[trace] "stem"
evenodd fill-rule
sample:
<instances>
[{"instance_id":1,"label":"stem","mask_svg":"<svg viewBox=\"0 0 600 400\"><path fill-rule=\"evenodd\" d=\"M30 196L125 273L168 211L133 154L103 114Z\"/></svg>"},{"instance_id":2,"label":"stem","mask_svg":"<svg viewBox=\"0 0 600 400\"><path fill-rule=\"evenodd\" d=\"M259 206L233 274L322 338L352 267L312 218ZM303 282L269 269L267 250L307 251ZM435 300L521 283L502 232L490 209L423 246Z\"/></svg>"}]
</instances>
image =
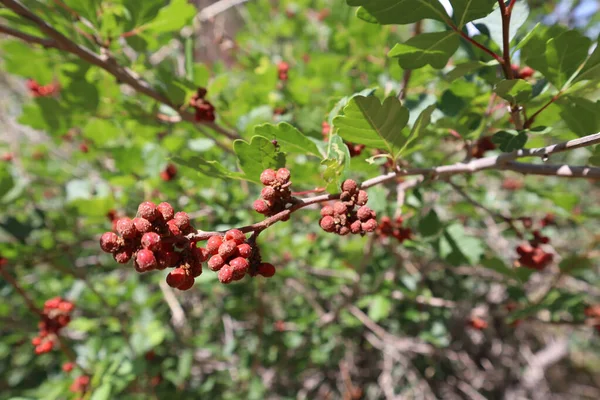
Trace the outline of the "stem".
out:
<instances>
[{"instance_id":1,"label":"stem","mask_svg":"<svg viewBox=\"0 0 600 400\"><path fill-rule=\"evenodd\" d=\"M497 61L504 67L504 59L500 56L484 45L476 41L470 37L464 32L456 27L452 22L448 20L446 22L450 27L452 29L457 33L463 38L478 48L482 50L491 56Z\"/></svg>"},{"instance_id":2,"label":"stem","mask_svg":"<svg viewBox=\"0 0 600 400\"><path fill-rule=\"evenodd\" d=\"M512 70L510 56L510 24L512 7L508 10L506 6L504 0L498 0L499 8L500 6L502 20L503 42L503 57L504 63L502 64L506 79L514 79L514 75Z\"/></svg>"},{"instance_id":3,"label":"stem","mask_svg":"<svg viewBox=\"0 0 600 400\"><path fill-rule=\"evenodd\" d=\"M26 292L18 283L4 268L0 268L0 273L6 281L14 287L14 288L20 295L24 300L28 307L31 312L40 316L40 317L44 317L44 313L36 306L34 302L31 298Z\"/></svg>"},{"instance_id":4,"label":"stem","mask_svg":"<svg viewBox=\"0 0 600 400\"><path fill-rule=\"evenodd\" d=\"M551 98L549 101L533 114L525 121L524 128L526 129L530 128L533 123L535 122L535 118L548 107L552 104L557 100L559 99L562 94L562 91L561 91Z\"/></svg>"}]
</instances>

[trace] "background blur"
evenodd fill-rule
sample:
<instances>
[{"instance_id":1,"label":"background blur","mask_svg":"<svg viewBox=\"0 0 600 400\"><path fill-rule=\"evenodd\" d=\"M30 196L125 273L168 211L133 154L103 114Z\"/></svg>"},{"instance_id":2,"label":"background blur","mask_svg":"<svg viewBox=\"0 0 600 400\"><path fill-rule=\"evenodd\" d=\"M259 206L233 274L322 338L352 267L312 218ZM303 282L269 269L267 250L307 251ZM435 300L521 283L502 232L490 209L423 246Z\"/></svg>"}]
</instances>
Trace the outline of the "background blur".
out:
<instances>
[{"instance_id":1,"label":"background blur","mask_svg":"<svg viewBox=\"0 0 600 400\"><path fill-rule=\"evenodd\" d=\"M599 300L600 186L589 181L563 181L492 172L471 177L469 193L488 208L510 215L531 217L536 226L545 218L555 218L542 232L550 237L559 261L585 253L580 270L561 276L558 265L540 273L510 269L520 239L484 210L475 207L448 184L433 182L405 193L400 203L396 186L374 188L369 194L378 216L403 217L403 227L412 229L412 238L404 241L378 235L348 238L327 234L318 227L318 208L294 214L291 220L266 230L259 239L264 257L278 268L272 280L252 279L226 286L217 283L215 274L205 271L191 291L175 292L164 283L165 270L141 275L98 250L98 235L112 228L109 213L132 216L142 200L168 201L191 214L198 229L221 230L261 220L250 207L260 190L259 185L210 178L180 166L168 181L162 175L172 154L184 158L200 155L236 169L235 159L213 143L214 133L187 123L167 124L150 116L151 103L94 70L59 55L0 35L0 255L6 259L4 268L41 308L45 300L59 295L76 303L72 321L62 335L80 363L91 372L91 399L201 398L232 399L600 399L600 339L595 329L585 325L584 306ZM369 87L393 95L400 87L403 71L386 53L401 38L410 37L410 26L381 26L364 23L344 1L279 1L251 0L217 13L209 1L195 1L198 11L196 21L179 32L131 38L118 54L132 59L139 72L153 71L152 84L163 85L172 76L186 76L191 50L195 83L206 88L221 120L248 137L257 123L288 121L315 138L322 139L322 124L338 99ZM75 376L60 369L68 359L58 350L37 357L31 343L39 322L10 283L0 278L0 399L67 399L81 396L68 390ZM538 23L559 23L578 28L595 41L600 31L599 1L528 1L530 9L524 32ZM460 257L442 259L429 244L425 218L454 222L471 241ZM429 85L438 72L428 67L415 71L406 104L415 110L441 93L440 87ZM27 87L27 77L44 84L60 81L62 100L40 110ZM298 160L291 173L295 191L313 189L319 170ZM292 65L286 90L277 89L277 62L284 60ZM380 167L353 159L357 179L376 175ZM440 139L438 149L424 158L443 160L457 144ZM474 265L468 262L473 252L480 253L495 253ZM585 159L585 152L576 151L563 157L576 161ZM107 2L116 8L131 1Z\"/></svg>"}]
</instances>

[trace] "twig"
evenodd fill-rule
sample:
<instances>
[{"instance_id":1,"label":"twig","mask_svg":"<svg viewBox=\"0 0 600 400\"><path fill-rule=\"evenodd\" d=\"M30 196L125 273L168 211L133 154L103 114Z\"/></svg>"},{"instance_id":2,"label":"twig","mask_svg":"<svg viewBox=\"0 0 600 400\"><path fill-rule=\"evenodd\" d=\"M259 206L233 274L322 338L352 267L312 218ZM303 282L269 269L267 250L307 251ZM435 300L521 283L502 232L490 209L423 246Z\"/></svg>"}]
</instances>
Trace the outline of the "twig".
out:
<instances>
[{"instance_id":1,"label":"twig","mask_svg":"<svg viewBox=\"0 0 600 400\"><path fill-rule=\"evenodd\" d=\"M0 273L3 277L19 294L23 298L29 309L32 313L36 314L41 317L44 317L44 313L37 307L33 301L25 291L13 277L10 273L5 270L5 268L0 267Z\"/></svg>"},{"instance_id":2,"label":"twig","mask_svg":"<svg viewBox=\"0 0 600 400\"><path fill-rule=\"evenodd\" d=\"M11 28L0 24L0 33L15 37L27 42L40 45L46 48L51 48L60 49L60 48L57 42L51 39L39 38L41 37L31 35Z\"/></svg>"},{"instance_id":3,"label":"twig","mask_svg":"<svg viewBox=\"0 0 600 400\"><path fill-rule=\"evenodd\" d=\"M562 91L558 91L560 92L558 93L552 97L549 101L533 114L525 121L524 128L526 129L530 128L533 123L535 122L535 118L548 107L552 104L557 100L559 99L562 94Z\"/></svg>"},{"instance_id":4,"label":"twig","mask_svg":"<svg viewBox=\"0 0 600 400\"><path fill-rule=\"evenodd\" d=\"M196 18L199 22L203 22L209 20L213 18L217 15L233 7L234 7L242 4L250 0L220 0L202 9Z\"/></svg>"}]
</instances>

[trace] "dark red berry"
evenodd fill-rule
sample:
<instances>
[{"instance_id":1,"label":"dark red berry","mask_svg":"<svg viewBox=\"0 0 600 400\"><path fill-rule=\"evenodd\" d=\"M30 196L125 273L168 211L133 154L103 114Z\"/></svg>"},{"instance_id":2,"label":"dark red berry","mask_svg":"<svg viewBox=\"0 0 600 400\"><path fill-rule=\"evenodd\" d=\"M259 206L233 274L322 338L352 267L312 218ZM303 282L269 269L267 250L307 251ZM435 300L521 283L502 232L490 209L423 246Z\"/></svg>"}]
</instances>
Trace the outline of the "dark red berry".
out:
<instances>
[{"instance_id":1,"label":"dark red berry","mask_svg":"<svg viewBox=\"0 0 600 400\"><path fill-rule=\"evenodd\" d=\"M185 269L181 268L175 268L174 270L170 271L166 278L166 281L168 285L174 288L178 288L180 286L186 281L186 277L187 275Z\"/></svg>"},{"instance_id":2,"label":"dark red berry","mask_svg":"<svg viewBox=\"0 0 600 400\"><path fill-rule=\"evenodd\" d=\"M206 249L209 253L213 255L217 253L219 248L223 242L223 238L221 236L215 235L209 238L207 242Z\"/></svg>"},{"instance_id":3,"label":"dark red berry","mask_svg":"<svg viewBox=\"0 0 600 400\"><path fill-rule=\"evenodd\" d=\"M268 277L272 277L275 273L276 272L275 268L272 264L268 263L261 263L258 268L258 274L268 278Z\"/></svg>"},{"instance_id":4,"label":"dark red berry","mask_svg":"<svg viewBox=\"0 0 600 400\"><path fill-rule=\"evenodd\" d=\"M162 216L165 221L168 221L174 218L174 210L172 206L168 203L166 202L162 202L157 206L157 210Z\"/></svg>"},{"instance_id":5,"label":"dark red berry","mask_svg":"<svg viewBox=\"0 0 600 400\"><path fill-rule=\"evenodd\" d=\"M169 220L167 223L167 227L172 236L180 236L182 232L181 231L177 225L176 221L174 220Z\"/></svg>"},{"instance_id":6,"label":"dark red berry","mask_svg":"<svg viewBox=\"0 0 600 400\"><path fill-rule=\"evenodd\" d=\"M118 237L118 235L112 232L105 232L100 239L100 246L103 251L110 253L114 253L118 251L123 241Z\"/></svg>"},{"instance_id":7,"label":"dark red berry","mask_svg":"<svg viewBox=\"0 0 600 400\"><path fill-rule=\"evenodd\" d=\"M366 191L362 190L361 189L358 193L357 199L356 203L360 206L361 206L365 205L368 201L368 195Z\"/></svg>"},{"instance_id":8,"label":"dark red berry","mask_svg":"<svg viewBox=\"0 0 600 400\"><path fill-rule=\"evenodd\" d=\"M157 268L161 270L177 265L180 259L180 253L174 251L164 250L159 252L155 253L155 258L156 256L158 266Z\"/></svg>"},{"instance_id":9,"label":"dark red berry","mask_svg":"<svg viewBox=\"0 0 600 400\"><path fill-rule=\"evenodd\" d=\"M117 220L116 227L117 231L123 238L127 239L131 239L137 236L137 231L131 219L126 217Z\"/></svg>"},{"instance_id":10,"label":"dark red berry","mask_svg":"<svg viewBox=\"0 0 600 400\"><path fill-rule=\"evenodd\" d=\"M335 222L333 217L329 216L325 216L321 219L320 224L321 228L327 232L331 232L335 231Z\"/></svg>"},{"instance_id":11,"label":"dark red berry","mask_svg":"<svg viewBox=\"0 0 600 400\"><path fill-rule=\"evenodd\" d=\"M224 284L229 284L233 279L233 271L232 267L228 265L224 265L219 271L217 276L218 276L219 281Z\"/></svg>"},{"instance_id":12,"label":"dark red berry","mask_svg":"<svg viewBox=\"0 0 600 400\"><path fill-rule=\"evenodd\" d=\"M330 206L324 206L321 210L320 212L321 216L333 216L334 214L334 209Z\"/></svg>"},{"instance_id":13,"label":"dark red berry","mask_svg":"<svg viewBox=\"0 0 600 400\"><path fill-rule=\"evenodd\" d=\"M137 217L133 219L133 223L137 231L141 234L147 233L152 231L152 226L151 222L145 219L140 217Z\"/></svg>"},{"instance_id":14,"label":"dark red berry","mask_svg":"<svg viewBox=\"0 0 600 400\"><path fill-rule=\"evenodd\" d=\"M218 255L213 255L208 261L208 267L213 271L217 271L221 269L225 263L225 261L222 256Z\"/></svg>"},{"instance_id":15,"label":"dark red berry","mask_svg":"<svg viewBox=\"0 0 600 400\"><path fill-rule=\"evenodd\" d=\"M156 206L153 202L147 201L142 203L141 203L138 208L138 213L139 217L144 218L151 222L153 222L158 216L158 212Z\"/></svg>"},{"instance_id":16,"label":"dark red berry","mask_svg":"<svg viewBox=\"0 0 600 400\"><path fill-rule=\"evenodd\" d=\"M218 254L226 260L234 256L237 252L237 243L233 240L227 240L219 247Z\"/></svg>"},{"instance_id":17,"label":"dark red berry","mask_svg":"<svg viewBox=\"0 0 600 400\"><path fill-rule=\"evenodd\" d=\"M148 271L153 269L157 267L157 262L153 252L147 249L142 249L137 252L136 261L139 267L143 271Z\"/></svg>"},{"instance_id":18,"label":"dark red berry","mask_svg":"<svg viewBox=\"0 0 600 400\"><path fill-rule=\"evenodd\" d=\"M186 276L183 282L178 288L178 289L183 291L188 290L194 285L195 281L194 277L191 275L186 275Z\"/></svg>"},{"instance_id":19,"label":"dark red berry","mask_svg":"<svg viewBox=\"0 0 600 400\"><path fill-rule=\"evenodd\" d=\"M121 249L115 253L113 255L114 260L118 263L125 264L131 259L133 255L133 251L131 247L127 246Z\"/></svg>"},{"instance_id":20,"label":"dark red berry","mask_svg":"<svg viewBox=\"0 0 600 400\"><path fill-rule=\"evenodd\" d=\"M353 180L352 179L348 179L343 182L341 187L343 191L354 192L356 191L358 187L357 183Z\"/></svg>"},{"instance_id":21,"label":"dark red berry","mask_svg":"<svg viewBox=\"0 0 600 400\"><path fill-rule=\"evenodd\" d=\"M142 236L141 243L143 247L152 251L157 251L161 249L161 236L154 232L149 232L147 233L146 233Z\"/></svg>"},{"instance_id":22,"label":"dark red berry","mask_svg":"<svg viewBox=\"0 0 600 400\"><path fill-rule=\"evenodd\" d=\"M277 192L275 190L272 186L265 186L261 191L261 197L266 200L275 200L277 196Z\"/></svg>"},{"instance_id":23,"label":"dark red berry","mask_svg":"<svg viewBox=\"0 0 600 400\"><path fill-rule=\"evenodd\" d=\"M249 244L245 243L237 246L238 253L241 257L248 258L251 256L252 252L252 248Z\"/></svg>"},{"instance_id":24,"label":"dark red berry","mask_svg":"<svg viewBox=\"0 0 600 400\"><path fill-rule=\"evenodd\" d=\"M200 263L194 263L190 265L190 269L189 270L192 276L195 278L201 275L202 273L202 264Z\"/></svg>"},{"instance_id":25,"label":"dark red berry","mask_svg":"<svg viewBox=\"0 0 600 400\"><path fill-rule=\"evenodd\" d=\"M270 169L267 169L262 172L260 176L260 180L263 184L264 185L270 185L276 182L277 178L277 174L274 170Z\"/></svg>"},{"instance_id":26,"label":"dark red berry","mask_svg":"<svg viewBox=\"0 0 600 400\"><path fill-rule=\"evenodd\" d=\"M207 250L203 248L194 247L189 251L191 251L191 255L197 263L200 263L204 262L208 259L209 255L208 251Z\"/></svg>"},{"instance_id":27,"label":"dark red berry","mask_svg":"<svg viewBox=\"0 0 600 400\"><path fill-rule=\"evenodd\" d=\"M348 210L347 206L344 203L340 202L336 202L333 207L334 213L339 215L344 214L346 214Z\"/></svg>"},{"instance_id":28,"label":"dark red berry","mask_svg":"<svg viewBox=\"0 0 600 400\"><path fill-rule=\"evenodd\" d=\"M190 223L190 219L188 214L184 212L178 212L174 215L174 219L175 223L179 229L183 230L189 227Z\"/></svg>"},{"instance_id":29,"label":"dark red berry","mask_svg":"<svg viewBox=\"0 0 600 400\"><path fill-rule=\"evenodd\" d=\"M242 245L240 244L244 243L246 238L244 233L241 231L237 229L232 229L226 232L224 237L226 241L231 240L235 241L237 245Z\"/></svg>"},{"instance_id":30,"label":"dark red berry","mask_svg":"<svg viewBox=\"0 0 600 400\"><path fill-rule=\"evenodd\" d=\"M261 214L266 214L270 211L270 207L268 205L264 200L260 199L258 199L253 203L253 207L255 211Z\"/></svg>"},{"instance_id":31,"label":"dark red berry","mask_svg":"<svg viewBox=\"0 0 600 400\"><path fill-rule=\"evenodd\" d=\"M291 174L289 170L285 168L280 168L276 173L276 180L283 184L288 182L290 178Z\"/></svg>"}]
</instances>

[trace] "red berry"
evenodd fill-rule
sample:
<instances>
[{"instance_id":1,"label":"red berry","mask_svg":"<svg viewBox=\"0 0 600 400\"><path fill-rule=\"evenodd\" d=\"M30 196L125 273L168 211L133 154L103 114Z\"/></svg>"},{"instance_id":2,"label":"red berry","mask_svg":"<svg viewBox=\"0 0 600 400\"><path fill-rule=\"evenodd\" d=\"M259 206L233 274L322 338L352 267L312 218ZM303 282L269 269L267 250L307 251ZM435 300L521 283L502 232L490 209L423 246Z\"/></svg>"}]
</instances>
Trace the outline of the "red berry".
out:
<instances>
[{"instance_id":1,"label":"red berry","mask_svg":"<svg viewBox=\"0 0 600 400\"><path fill-rule=\"evenodd\" d=\"M59 303L58 309L59 309L62 311L69 313L74 309L74 304L68 301L63 301Z\"/></svg>"},{"instance_id":2,"label":"red berry","mask_svg":"<svg viewBox=\"0 0 600 400\"><path fill-rule=\"evenodd\" d=\"M253 207L255 211L261 214L267 214L270 210L270 208L268 204L263 200L262 199L258 199L253 203Z\"/></svg>"},{"instance_id":3,"label":"red berry","mask_svg":"<svg viewBox=\"0 0 600 400\"><path fill-rule=\"evenodd\" d=\"M136 261L139 267L143 271L148 271L153 269L157 267L157 262L153 252L147 249L143 249L138 251L136 257Z\"/></svg>"},{"instance_id":4,"label":"red berry","mask_svg":"<svg viewBox=\"0 0 600 400\"><path fill-rule=\"evenodd\" d=\"M324 206L321 210L320 212L321 216L325 217L326 216L333 216L334 214L334 209L330 206Z\"/></svg>"},{"instance_id":5,"label":"red berry","mask_svg":"<svg viewBox=\"0 0 600 400\"><path fill-rule=\"evenodd\" d=\"M224 265L219 271L217 276L220 282L224 284L229 284L233 279L233 271L232 267L228 265Z\"/></svg>"},{"instance_id":6,"label":"red berry","mask_svg":"<svg viewBox=\"0 0 600 400\"><path fill-rule=\"evenodd\" d=\"M321 228L327 232L331 232L335 231L335 222L333 217L329 216L326 216L321 219L320 224Z\"/></svg>"},{"instance_id":7,"label":"red berry","mask_svg":"<svg viewBox=\"0 0 600 400\"><path fill-rule=\"evenodd\" d=\"M274 183L277 179L277 174L274 170L270 169L267 169L262 172L260 176L260 180L263 184L264 185L270 185Z\"/></svg>"},{"instance_id":8,"label":"red berry","mask_svg":"<svg viewBox=\"0 0 600 400\"><path fill-rule=\"evenodd\" d=\"M290 67L288 63L284 61L280 61L278 64L278 72L281 73L285 73L289 71L289 67Z\"/></svg>"},{"instance_id":9,"label":"red berry","mask_svg":"<svg viewBox=\"0 0 600 400\"><path fill-rule=\"evenodd\" d=\"M362 230L366 232L373 232L375 231L377 227L377 223L375 219L370 219L361 224Z\"/></svg>"},{"instance_id":10,"label":"red berry","mask_svg":"<svg viewBox=\"0 0 600 400\"><path fill-rule=\"evenodd\" d=\"M166 202L162 202L157 206L157 210L162 216L165 221L168 221L174 218L174 210L172 206L168 203Z\"/></svg>"},{"instance_id":11,"label":"red berry","mask_svg":"<svg viewBox=\"0 0 600 400\"><path fill-rule=\"evenodd\" d=\"M348 210L347 206L344 203L340 202L336 202L333 207L334 213L339 215L346 214Z\"/></svg>"},{"instance_id":12,"label":"red berry","mask_svg":"<svg viewBox=\"0 0 600 400\"><path fill-rule=\"evenodd\" d=\"M346 226L342 226L339 231L338 233L343 236L348 234L351 233L350 228Z\"/></svg>"},{"instance_id":13,"label":"red berry","mask_svg":"<svg viewBox=\"0 0 600 400\"><path fill-rule=\"evenodd\" d=\"M68 362L62 365L62 370L65 372L71 372L74 368L74 363L70 362Z\"/></svg>"},{"instance_id":14,"label":"red berry","mask_svg":"<svg viewBox=\"0 0 600 400\"><path fill-rule=\"evenodd\" d=\"M225 263L225 261L222 256L218 255L213 255L208 261L208 267L213 271L217 271L221 269Z\"/></svg>"},{"instance_id":15,"label":"red berry","mask_svg":"<svg viewBox=\"0 0 600 400\"><path fill-rule=\"evenodd\" d=\"M238 252L241 257L248 258L251 256L252 252L252 248L249 244L245 243L242 244L237 246L237 248Z\"/></svg>"},{"instance_id":16,"label":"red berry","mask_svg":"<svg viewBox=\"0 0 600 400\"><path fill-rule=\"evenodd\" d=\"M132 256L133 256L133 252L131 248L132 247L126 246L117 251L117 252L113 254L113 258L114 258L116 262L123 264L128 263Z\"/></svg>"},{"instance_id":17,"label":"red berry","mask_svg":"<svg viewBox=\"0 0 600 400\"><path fill-rule=\"evenodd\" d=\"M126 217L125 217L118 220L116 224L117 231L123 238L127 239L131 239L137 236L137 231L131 219Z\"/></svg>"},{"instance_id":18,"label":"red berry","mask_svg":"<svg viewBox=\"0 0 600 400\"><path fill-rule=\"evenodd\" d=\"M265 186L261 191L261 197L266 200L275 200L277 196L277 192L275 190L272 186Z\"/></svg>"},{"instance_id":19,"label":"red berry","mask_svg":"<svg viewBox=\"0 0 600 400\"><path fill-rule=\"evenodd\" d=\"M181 231L177 225L176 221L174 220L169 220L167 223L167 227L172 236L180 236L182 232Z\"/></svg>"},{"instance_id":20,"label":"red berry","mask_svg":"<svg viewBox=\"0 0 600 400\"><path fill-rule=\"evenodd\" d=\"M225 242L219 247L218 254L226 260L234 256L237 252L237 243L233 240L229 240Z\"/></svg>"},{"instance_id":21,"label":"red berry","mask_svg":"<svg viewBox=\"0 0 600 400\"><path fill-rule=\"evenodd\" d=\"M146 233L142 236L141 243L143 247L152 251L156 251L161 250L161 236L154 232L149 232L147 233Z\"/></svg>"},{"instance_id":22,"label":"red berry","mask_svg":"<svg viewBox=\"0 0 600 400\"><path fill-rule=\"evenodd\" d=\"M119 250L122 242L118 236L118 235L112 232L105 232L100 239L100 246L102 250L108 253L114 253Z\"/></svg>"},{"instance_id":23,"label":"red berry","mask_svg":"<svg viewBox=\"0 0 600 400\"><path fill-rule=\"evenodd\" d=\"M362 190L361 189L358 193L357 199L356 203L360 206L361 206L365 205L368 201L368 195L366 191Z\"/></svg>"},{"instance_id":24,"label":"red berry","mask_svg":"<svg viewBox=\"0 0 600 400\"><path fill-rule=\"evenodd\" d=\"M53 349L54 344L52 341L48 340L47 340L35 347L35 353L37 354L41 354L49 352Z\"/></svg>"},{"instance_id":25,"label":"red berry","mask_svg":"<svg viewBox=\"0 0 600 400\"><path fill-rule=\"evenodd\" d=\"M89 152L89 148L87 144L85 143L81 143L79 146L80 151L84 153L88 153Z\"/></svg>"},{"instance_id":26,"label":"red berry","mask_svg":"<svg viewBox=\"0 0 600 400\"><path fill-rule=\"evenodd\" d=\"M343 191L347 191L352 193L356 191L358 187L357 183L353 180L352 179L348 179L343 182L341 187Z\"/></svg>"},{"instance_id":27,"label":"red berry","mask_svg":"<svg viewBox=\"0 0 600 400\"><path fill-rule=\"evenodd\" d=\"M357 217L361 220L359 221L365 222L375 216L375 214L369 207L365 206L361 206L357 211Z\"/></svg>"},{"instance_id":28,"label":"red berry","mask_svg":"<svg viewBox=\"0 0 600 400\"><path fill-rule=\"evenodd\" d=\"M177 227L182 230L188 228L190 224L190 219L188 214L184 212L177 212L174 216L174 220Z\"/></svg>"},{"instance_id":29,"label":"red berry","mask_svg":"<svg viewBox=\"0 0 600 400\"><path fill-rule=\"evenodd\" d=\"M283 184L287 183L289 181L291 174L289 170L285 168L280 168L276 173L276 180Z\"/></svg>"},{"instance_id":30,"label":"red berry","mask_svg":"<svg viewBox=\"0 0 600 400\"><path fill-rule=\"evenodd\" d=\"M362 226L360 221L359 220L355 220L350 226L350 229L351 233L356 234L360 233L362 230Z\"/></svg>"},{"instance_id":31,"label":"red berry","mask_svg":"<svg viewBox=\"0 0 600 400\"><path fill-rule=\"evenodd\" d=\"M218 235L214 235L209 238L207 242L206 248L209 253L213 255L217 253L219 248L223 242L223 238L222 237Z\"/></svg>"},{"instance_id":32,"label":"red berry","mask_svg":"<svg viewBox=\"0 0 600 400\"><path fill-rule=\"evenodd\" d=\"M41 344L42 342L42 338L40 337L34 337L31 342L33 344L31 345L37 346Z\"/></svg>"},{"instance_id":33,"label":"red berry","mask_svg":"<svg viewBox=\"0 0 600 400\"><path fill-rule=\"evenodd\" d=\"M152 225L149 221L145 219L140 217L137 217L133 219L133 223L137 231L141 234L143 234L151 231L152 229Z\"/></svg>"},{"instance_id":34,"label":"red berry","mask_svg":"<svg viewBox=\"0 0 600 400\"><path fill-rule=\"evenodd\" d=\"M186 276L183 282L178 288L178 289L183 291L188 290L194 285L195 281L194 277L191 275L186 275Z\"/></svg>"},{"instance_id":35,"label":"red berry","mask_svg":"<svg viewBox=\"0 0 600 400\"><path fill-rule=\"evenodd\" d=\"M229 262L229 264L234 270L235 271L243 271L244 275L247 270L249 266L249 263L247 259L242 257L237 257L235 258Z\"/></svg>"},{"instance_id":36,"label":"red berry","mask_svg":"<svg viewBox=\"0 0 600 400\"><path fill-rule=\"evenodd\" d=\"M531 67L527 66L521 69L518 74L518 78L523 79L525 79L531 77L536 72Z\"/></svg>"},{"instance_id":37,"label":"red berry","mask_svg":"<svg viewBox=\"0 0 600 400\"><path fill-rule=\"evenodd\" d=\"M190 265L190 269L189 270L192 276L195 278L201 275L203 271L202 268L202 264L200 263L194 263Z\"/></svg>"},{"instance_id":38,"label":"red berry","mask_svg":"<svg viewBox=\"0 0 600 400\"><path fill-rule=\"evenodd\" d=\"M153 222L158 216L158 212L156 206L153 202L147 201L142 203L141 203L138 208L138 215L143 218L147 219L148 221Z\"/></svg>"},{"instance_id":39,"label":"red berry","mask_svg":"<svg viewBox=\"0 0 600 400\"><path fill-rule=\"evenodd\" d=\"M241 231L237 229L232 229L228 231L227 231L224 236L225 240L234 240L238 246L245 242L246 238L244 233Z\"/></svg>"},{"instance_id":40,"label":"red berry","mask_svg":"<svg viewBox=\"0 0 600 400\"><path fill-rule=\"evenodd\" d=\"M276 272L275 268L272 264L268 263L261 263L258 268L258 274L268 278L268 277L272 277L275 273Z\"/></svg>"},{"instance_id":41,"label":"red berry","mask_svg":"<svg viewBox=\"0 0 600 400\"><path fill-rule=\"evenodd\" d=\"M180 286L186 281L186 277L187 275L185 269L181 268L176 268L170 272L169 273L166 278L166 281L168 285L174 288L178 288Z\"/></svg>"},{"instance_id":42,"label":"red berry","mask_svg":"<svg viewBox=\"0 0 600 400\"><path fill-rule=\"evenodd\" d=\"M180 259L180 253L173 251L168 250L164 250L159 252L155 253L155 257L157 260L157 269L163 270L169 267L173 267L177 265Z\"/></svg>"},{"instance_id":43,"label":"red berry","mask_svg":"<svg viewBox=\"0 0 600 400\"><path fill-rule=\"evenodd\" d=\"M60 297L55 297L45 301L44 306L45 308L50 309L54 309L58 308L59 305L62 300L62 298Z\"/></svg>"},{"instance_id":44,"label":"red berry","mask_svg":"<svg viewBox=\"0 0 600 400\"><path fill-rule=\"evenodd\" d=\"M199 263L205 262L208 258L209 254L207 250L203 248L194 247L189 251L191 251L191 255L196 262Z\"/></svg>"}]
</instances>

